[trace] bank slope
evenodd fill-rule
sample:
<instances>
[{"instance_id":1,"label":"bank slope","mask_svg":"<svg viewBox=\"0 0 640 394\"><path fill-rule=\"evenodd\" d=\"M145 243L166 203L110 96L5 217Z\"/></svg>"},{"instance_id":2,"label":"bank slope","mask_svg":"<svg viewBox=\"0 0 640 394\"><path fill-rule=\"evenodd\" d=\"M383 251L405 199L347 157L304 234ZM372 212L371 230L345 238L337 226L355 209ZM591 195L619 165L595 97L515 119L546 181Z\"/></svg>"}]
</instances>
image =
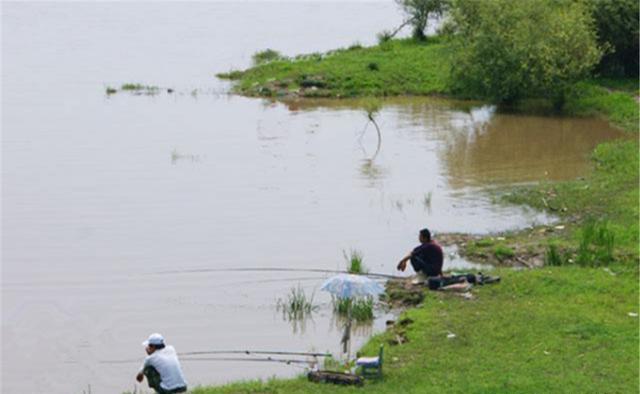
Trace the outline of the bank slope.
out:
<instances>
[{"instance_id":1,"label":"bank slope","mask_svg":"<svg viewBox=\"0 0 640 394\"><path fill-rule=\"evenodd\" d=\"M218 387L196 388L193 394L250 393L426 393L456 393L463 392L486 393L618 393L635 391L638 386L638 317L628 315L638 311L637 270L612 267L615 276L599 268L555 267L529 271L500 270L503 283L476 288L474 292L476 299L471 301L449 294L429 292L423 305L406 313L414 322L406 327L407 344L391 346L388 341L396 335L392 330L374 337L362 351L367 354L375 355L380 342L385 344L384 380L369 383L363 388L347 388L307 382L304 378L287 380L273 379L265 382L253 381Z\"/></svg>"}]
</instances>

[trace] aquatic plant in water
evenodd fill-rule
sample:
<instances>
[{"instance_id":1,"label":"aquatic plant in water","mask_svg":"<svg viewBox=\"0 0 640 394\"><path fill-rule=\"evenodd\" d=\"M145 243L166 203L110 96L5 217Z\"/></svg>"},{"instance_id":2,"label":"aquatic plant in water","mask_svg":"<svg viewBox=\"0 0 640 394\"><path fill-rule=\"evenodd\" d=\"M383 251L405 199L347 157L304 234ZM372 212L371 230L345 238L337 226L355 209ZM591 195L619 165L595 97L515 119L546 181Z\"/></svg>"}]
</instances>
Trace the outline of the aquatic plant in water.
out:
<instances>
[{"instance_id":1,"label":"aquatic plant in water","mask_svg":"<svg viewBox=\"0 0 640 394\"><path fill-rule=\"evenodd\" d=\"M303 288L299 285L296 287L292 287L286 298L277 300L277 310L282 311L283 315L287 317L290 320L298 320L303 319L306 317L318 307L313 304L314 293L313 292L309 298L306 294Z\"/></svg>"},{"instance_id":2,"label":"aquatic plant in water","mask_svg":"<svg viewBox=\"0 0 640 394\"><path fill-rule=\"evenodd\" d=\"M367 272L365 267L363 263L363 256L361 252L355 249L351 249L348 254L343 249L343 255L347 262L347 272L354 274L361 274Z\"/></svg>"},{"instance_id":3,"label":"aquatic plant in water","mask_svg":"<svg viewBox=\"0 0 640 394\"><path fill-rule=\"evenodd\" d=\"M334 297L332 301L334 312L341 316L349 316L357 321L365 321L373 319L373 308L374 302L372 297L342 298Z\"/></svg>"}]
</instances>

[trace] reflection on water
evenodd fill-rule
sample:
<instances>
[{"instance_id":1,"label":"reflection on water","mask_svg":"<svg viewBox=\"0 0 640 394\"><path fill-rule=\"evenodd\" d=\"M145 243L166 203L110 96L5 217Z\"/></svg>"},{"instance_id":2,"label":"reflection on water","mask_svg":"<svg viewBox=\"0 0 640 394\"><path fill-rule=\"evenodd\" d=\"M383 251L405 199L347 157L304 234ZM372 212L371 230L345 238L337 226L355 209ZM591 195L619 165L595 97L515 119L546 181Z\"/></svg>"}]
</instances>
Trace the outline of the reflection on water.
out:
<instances>
[{"instance_id":1,"label":"reflection on water","mask_svg":"<svg viewBox=\"0 0 640 394\"><path fill-rule=\"evenodd\" d=\"M395 113L401 128L422 131L426 140L440 140L442 144L437 151L445 167L444 173L450 186L454 189L487 185L545 180L553 181L571 179L585 174L590 167L588 156L598 143L624 136L620 131L608 125L606 121L595 118L570 118L554 116L501 113L493 106L464 102L446 101L428 98L402 97L385 99L383 113ZM366 99L338 100L316 99L312 100L287 102L287 107L292 111L313 111L322 108L337 110L365 110L367 103ZM385 174L382 165L364 160L360 171L367 179L376 180Z\"/></svg>"},{"instance_id":2,"label":"reflection on water","mask_svg":"<svg viewBox=\"0 0 640 394\"><path fill-rule=\"evenodd\" d=\"M606 122L598 119L570 119L555 117L533 116L495 113L492 107L482 107L469 112L467 119L455 119L452 123L452 131L446 139L446 144L441 154L449 174L448 181L453 188L482 185L494 183L507 183L546 180L555 181L575 178L586 173L590 165L588 156L599 142L622 136L620 132L608 126Z\"/></svg>"},{"instance_id":3,"label":"reflection on water","mask_svg":"<svg viewBox=\"0 0 640 394\"><path fill-rule=\"evenodd\" d=\"M373 159L363 159L360 168L360 172L363 178L369 180L369 187L374 187L379 183L377 182L381 180L385 177L386 173L385 169L381 166L376 164Z\"/></svg>"}]
</instances>

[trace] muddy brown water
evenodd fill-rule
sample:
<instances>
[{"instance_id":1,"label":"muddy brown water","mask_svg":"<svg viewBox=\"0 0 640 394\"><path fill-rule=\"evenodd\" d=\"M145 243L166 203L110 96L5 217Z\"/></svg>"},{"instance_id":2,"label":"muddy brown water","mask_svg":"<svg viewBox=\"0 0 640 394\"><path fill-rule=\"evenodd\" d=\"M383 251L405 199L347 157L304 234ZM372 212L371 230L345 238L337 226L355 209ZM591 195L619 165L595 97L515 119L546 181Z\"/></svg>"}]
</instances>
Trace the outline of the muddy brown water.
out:
<instances>
[{"instance_id":1,"label":"muddy brown water","mask_svg":"<svg viewBox=\"0 0 640 394\"><path fill-rule=\"evenodd\" d=\"M495 185L576 178L588 171L588 155L596 144L621 135L599 120L499 114L493 107L425 98L386 99L376 119L382 131L381 151L372 162L378 139L371 125L362 135L367 120L359 101L280 103L227 95L229 85L212 77L214 73L249 65L252 52L269 47L291 54L326 50L358 42L372 44L378 31L397 25L401 19L393 2L328 4L306 3L128 3L2 3L2 390L7 392L94 393L132 391L138 362L105 365L102 361L143 358L140 342L151 332L161 331L179 351L237 349L339 352L340 327L332 315L327 296L317 291L326 275L295 272L219 272L206 269L269 267L343 269L343 250L360 249L370 270L392 275L396 261L415 244L416 231L427 225L436 232L494 232L552 220L523 208L493 205L484 189ZM222 383L236 379L294 375L301 370L277 363L183 362L190 385ZM276 302L299 282L321 307L304 326L290 324L276 310ZM134 81L175 90L151 96L120 93L106 97L105 87ZM375 323L354 332L354 350L372 333L384 329L385 314L379 313ZM451 254L445 263L448 268L473 269L469 263Z\"/></svg>"}]
</instances>

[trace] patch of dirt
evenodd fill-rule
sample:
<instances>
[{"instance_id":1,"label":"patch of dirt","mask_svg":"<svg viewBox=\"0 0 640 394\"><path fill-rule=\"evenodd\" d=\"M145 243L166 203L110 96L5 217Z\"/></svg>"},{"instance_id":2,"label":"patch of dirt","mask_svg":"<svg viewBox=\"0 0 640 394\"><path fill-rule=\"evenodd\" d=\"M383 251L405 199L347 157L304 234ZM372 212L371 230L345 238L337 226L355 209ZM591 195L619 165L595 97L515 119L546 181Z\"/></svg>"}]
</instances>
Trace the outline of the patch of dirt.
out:
<instances>
[{"instance_id":1,"label":"patch of dirt","mask_svg":"<svg viewBox=\"0 0 640 394\"><path fill-rule=\"evenodd\" d=\"M410 280L400 279L393 279L386 282L385 300L393 307L401 307L414 306L419 304L425 299L425 288L422 286L416 286L412 285Z\"/></svg>"},{"instance_id":2,"label":"patch of dirt","mask_svg":"<svg viewBox=\"0 0 640 394\"><path fill-rule=\"evenodd\" d=\"M387 321L387 329L392 335L387 339L387 343L392 346L402 345L403 344L409 342L409 339L407 338L405 328L414 322L412 319L406 317L396 322L394 321Z\"/></svg>"},{"instance_id":3,"label":"patch of dirt","mask_svg":"<svg viewBox=\"0 0 640 394\"><path fill-rule=\"evenodd\" d=\"M515 232L498 233L484 236L458 233L445 233L437 235L437 241L444 246L457 246L460 255L472 262L499 266L537 268L544 265L544 260L549 237L564 237L570 224L556 224L546 226L538 226Z\"/></svg>"}]
</instances>

